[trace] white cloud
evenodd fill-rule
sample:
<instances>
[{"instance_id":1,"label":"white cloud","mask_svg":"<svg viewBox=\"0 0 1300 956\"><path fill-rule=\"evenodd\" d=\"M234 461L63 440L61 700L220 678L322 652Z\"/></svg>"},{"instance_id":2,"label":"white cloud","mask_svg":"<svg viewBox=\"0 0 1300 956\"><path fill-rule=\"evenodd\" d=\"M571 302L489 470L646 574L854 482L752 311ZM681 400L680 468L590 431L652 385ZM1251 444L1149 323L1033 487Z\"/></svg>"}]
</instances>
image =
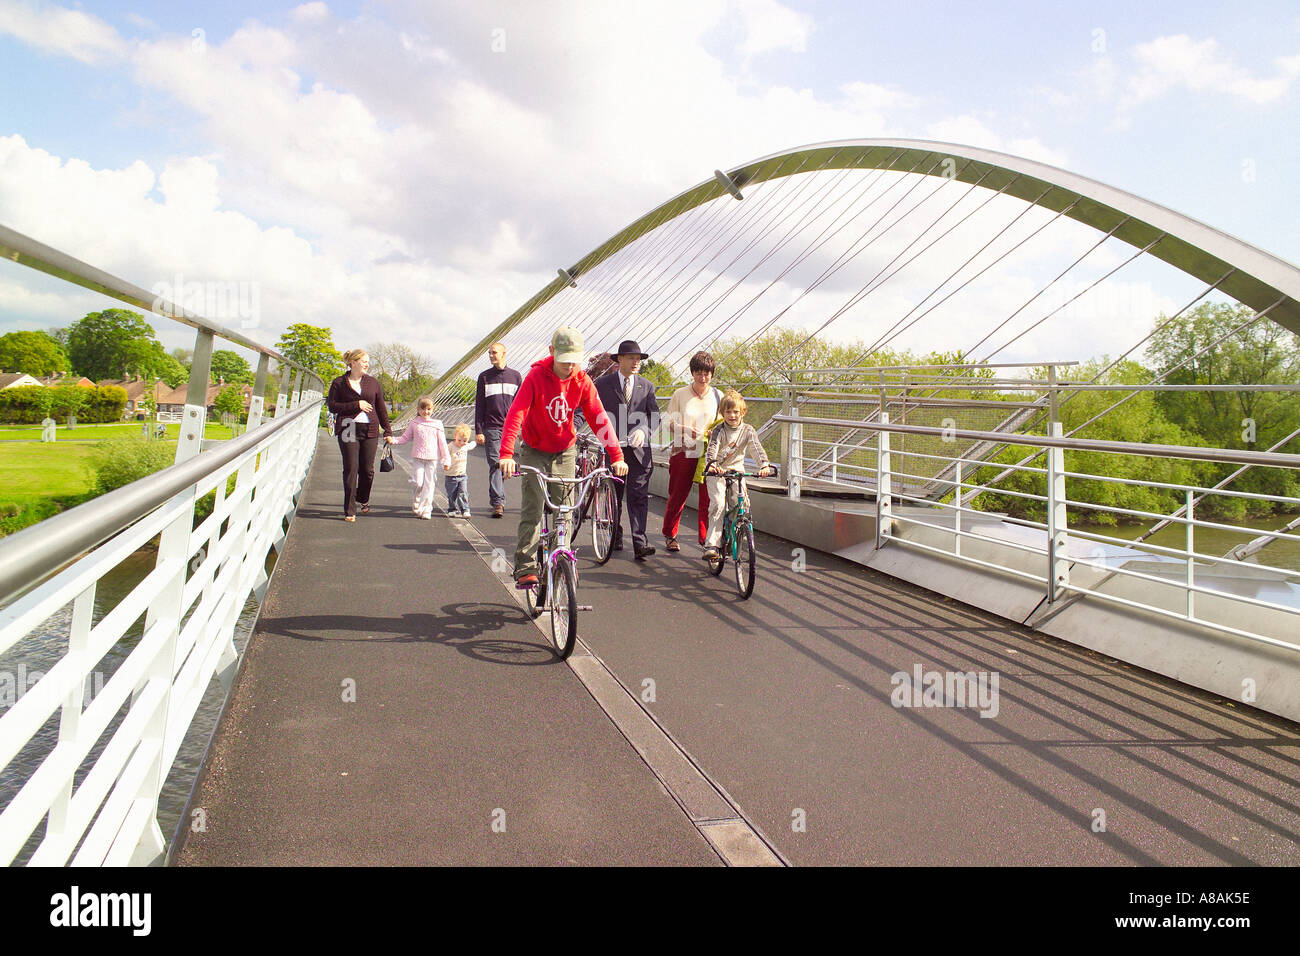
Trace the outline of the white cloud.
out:
<instances>
[{"instance_id":1,"label":"white cloud","mask_svg":"<svg viewBox=\"0 0 1300 956\"><path fill-rule=\"evenodd\" d=\"M1270 105L1288 94L1296 76L1300 74L1300 56L1276 59L1276 73L1271 76L1258 76L1237 65L1212 37L1200 40L1182 34L1162 37L1137 46L1132 53L1138 68L1127 80L1120 108L1129 110L1180 89L1196 93L1220 93L1257 105Z\"/></svg>"},{"instance_id":2,"label":"white cloud","mask_svg":"<svg viewBox=\"0 0 1300 956\"><path fill-rule=\"evenodd\" d=\"M808 39L814 28L814 22L810 16L793 10L773 0L737 0L736 6L745 24L746 34L737 51L747 58L770 52L783 50L800 53L806 52Z\"/></svg>"},{"instance_id":3,"label":"white cloud","mask_svg":"<svg viewBox=\"0 0 1300 956\"><path fill-rule=\"evenodd\" d=\"M77 10L70 10L47 3L18 0L0 0L0 34L8 34L28 44L48 52L66 55L86 63L103 63L125 55L129 49L116 30L102 20Z\"/></svg>"},{"instance_id":4,"label":"white cloud","mask_svg":"<svg viewBox=\"0 0 1300 956\"><path fill-rule=\"evenodd\" d=\"M195 154L110 171L52 156L16 137L0 141L0 197L12 226L147 287L180 271L190 278L259 282L266 327L254 333L270 343L291 321L330 326L340 347L395 338L432 353L445 365L570 263L638 216L721 168L804 143L906 135L920 124L911 116L939 107L897 86L854 80L829 93L753 81L748 61L778 51L803 52L814 35L811 19L770 0L640 0L625 4L437 3L390 0L377 13L342 19L323 2L299 5L276 26L250 20L231 35L197 44L185 33L119 43L152 110L202 144ZM957 116L925 126L926 137L967 142L1063 165L1066 159L1013 119L990 113ZM719 29L741 26L727 52L714 53ZM116 37L110 26L81 14L86 34Z\"/></svg>"}]
</instances>

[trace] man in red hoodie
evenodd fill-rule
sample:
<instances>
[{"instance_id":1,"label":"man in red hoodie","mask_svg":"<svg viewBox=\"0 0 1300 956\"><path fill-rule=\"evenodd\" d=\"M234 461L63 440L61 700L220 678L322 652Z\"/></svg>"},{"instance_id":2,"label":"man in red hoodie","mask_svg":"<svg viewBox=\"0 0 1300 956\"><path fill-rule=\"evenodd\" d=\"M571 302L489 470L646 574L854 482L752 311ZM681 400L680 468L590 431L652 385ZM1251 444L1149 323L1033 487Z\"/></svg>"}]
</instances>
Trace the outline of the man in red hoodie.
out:
<instances>
[{"instance_id":1,"label":"man in red hoodie","mask_svg":"<svg viewBox=\"0 0 1300 956\"><path fill-rule=\"evenodd\" d=\"M506 416L501 437L499 465L503 477L510 478L516 473L516 463L531 466L550 476L573 478L576 464L576 431L573 423L575 410L579 407L610 455L611 471L622 478L628 471L617 437L590 378L581 368L584 362L582 334L575 329L561 327L553 336L549 357L534 363L520 386ZM517 589L534 588L538 582L537 553L544 502L538 482L530 476L523 487L514 566ZM552 497L562 501L566 498L553 492Z\"/></svg>"}]
</instances>

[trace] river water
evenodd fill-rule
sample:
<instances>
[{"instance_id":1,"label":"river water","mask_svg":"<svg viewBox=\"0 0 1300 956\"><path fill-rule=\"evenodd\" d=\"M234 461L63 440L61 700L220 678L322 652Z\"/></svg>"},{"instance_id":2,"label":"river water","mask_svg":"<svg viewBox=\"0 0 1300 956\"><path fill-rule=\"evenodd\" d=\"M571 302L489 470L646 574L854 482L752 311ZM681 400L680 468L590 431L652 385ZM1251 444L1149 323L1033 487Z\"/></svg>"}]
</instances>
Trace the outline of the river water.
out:
<instances>
[{"instance_id":1,"label":"river water","mask_svg":"<svg viewBox=\"0 0 1300 956\"><path fill-rule=\"evenodd\" d=\"M1260 519L1249 519L1232 523L1249 530L1239 532L1197 527L1194 532L1194 549L1197 553L1212 556L1223 556L1236 547L1267 531L1275 531L1295 519L1296 515L1283 515ZM1284 569L1300 571L1300 529L1295 529L1286 538L1274 540L1254 556L1257 563ZM1186 545L1184 525L1172 523L1143 542L1182 551ZM1144 533L1149 525L1129 525L1116 528L1100 528L1089 526L1079 529L1128 541L1132 541Z\"/></svg>"},{"instance_id":2,"label":"river water","mask_svg":"<svg viewBox=\"0 0 1300 956\"><path fill-rule=\"evenodd\" d=\"M205 693L160 795L158 822L170 846L226 695L218 680L213 680ZM39 675L49 671L67 652L71 605L67 606L0 657L0 711L11 707ZM0 809L6 806L58 741L59 709L0 774ZM142 548L100 579L96 591L94 623L119 603L155 565L156 551ZM140 640L143 629L143 615L101 660L86 682L83 705L87 707ZM74 777L74 785L78 787L126 714L125 705L115 716ZM238 619L235 635L236 649L242 654L257 616L258 604L251 596ZM45 834L42 822L15 861L19 865L28 859ZM267 573L274 569L274 551L268 556Z\"/></svg>"}]
</instances>

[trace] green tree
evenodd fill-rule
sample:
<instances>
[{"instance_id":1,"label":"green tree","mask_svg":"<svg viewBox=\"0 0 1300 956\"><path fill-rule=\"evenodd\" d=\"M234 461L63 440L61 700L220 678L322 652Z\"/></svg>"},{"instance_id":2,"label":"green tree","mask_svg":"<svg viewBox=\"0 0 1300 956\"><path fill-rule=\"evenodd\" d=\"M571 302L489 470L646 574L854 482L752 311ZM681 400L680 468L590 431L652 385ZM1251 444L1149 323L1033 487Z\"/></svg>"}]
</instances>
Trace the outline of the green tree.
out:
<instances>
[{"instance_id":1,"label":"green tree","mask_svg":"<svg viewBox=\"0 0 1300 956\"><path fill-rule=\"evenodd\" d=\"M1243 390L1223 392L1162 392L1159 401L1167 417L1211 445L1223 448L1268 448L1300 424L1300 392L1261 392L1249 386L1300 383L1300 338L1266 317L1251 324L1254 311L1243 305L1204 303L1156 333L1145 355L1170 385L1243 385ZM1157 327L1168 320L1163 316L1157 319Z\"/></svg>"},{"instance_id":2,"label":"green tree","mask_svg":"<svg viewBox=\"0 0 1300 956\"><path fill-rule=\"evenodd\" d=\"M231 414L237 416L243 411L243 391L236 385L227 385L218 395L214 403L217 410L224 414Z\"/></svg>"},{"instance_id":3,"label":"green tree","mask_svg":"<svg viewBox=\"0 0 1300 956\"><path fill-rule=\"evenodd\" d=\"M75 416L94 396L94 389L73 385L63 385L49 389L51 414L67 417Z\"/></svg>"},{"instance_id":4,"label":"green tree","mask_svg":"<svg viewBox=\"0 0 1300 956\"><path fill-rule=\"evenodd\" d=\"M641 365L639 373L653 384L658 389L667 388L675 384L670 367L653 359L646 359Z\"/></svg>"},{"instance_id":5,"label":"green tree","mask_svg":"<svg viewBox=\"0 0 1300 956\"><path fill-rule=\"evenodd\" d=\"M179 365L164 352L152 329L139 313L115 308L88 314L67 329L67 354L74 372L96 381L107 378L124 378L137 374L147 377L165 376L161 370L174 374Z\"/></svg>"},{"instance_id":6,"label":"green tree","mask_svg":"<svg viewBox=\"0 0 1300 956\"><path fill-rule=\"evenodd\" d=\"M62 346L46 333L41 331L17 331L0 336L0 370L21 372L43 378L55 372L67 372L70 368L68 358Z\"/></svg>"},{"instance_id":7,"label":"green tree","mask_svg":"<svg viewBox=\"0 0 1300 956\"><path fill-rule=\"evenodd\" d=\"M239 384L250 383L254 382L254 373L249 363L234 351L223 349L213 351L210 368L210 378L213 383L223 382Z\"/></svg>"},{"instance_id":8,"label":"green tree","mask_svg":"<svg viewBox=\"0 0 1300 956\"><path fill-rule=\"evenodd\" d=\"M163 379L171 387L176 387L189 380L189 369L173 356L164 352L159 343L142 365L139 373L146 378L154 377Z\"/></svg>"},{"instance_id":9,"label":"green tree","mask_svg":"<svg viewBox=\"0 0 1300 956\"><path fill-rule=\"evenodd\" d=\"M276 349L287 358L312 370L327 387L330 381L345 370L341 355L334 346L330 327L317 327L302 323L295 323L289 327L277 342Z\"/></svg>"},{"instance_id":10,"label":"green tree","mask_svg":"<svg viewBox=\"0 0 1300 956\"><path fill-rule=\"evenodd\" d=\"M413 402L430 391L436 379L433 374L422 374L413 376L397 384L395 392L396 400L405 403ZM385 395L390 394L385 390Z\"/></svg>"}]
</instances>

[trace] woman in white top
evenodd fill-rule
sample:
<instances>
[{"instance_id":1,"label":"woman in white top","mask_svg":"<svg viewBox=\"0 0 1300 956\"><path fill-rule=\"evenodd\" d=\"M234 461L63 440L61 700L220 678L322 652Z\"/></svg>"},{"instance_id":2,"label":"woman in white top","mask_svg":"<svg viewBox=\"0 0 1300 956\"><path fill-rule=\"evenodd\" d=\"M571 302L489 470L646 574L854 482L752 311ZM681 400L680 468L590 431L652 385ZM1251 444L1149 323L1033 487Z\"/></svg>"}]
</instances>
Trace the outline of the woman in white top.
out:
<instances>
[{"instance_id":1,"label":"woman in white top","mask_svg":"<svg viewBox=\"0 0 1300 956\"><path fill-rule=\"evenodd\" d=\"M665 418L672 433L673 450L669 463L669 486L663 528L667 551L681 551L677 539L680 519L693 483L698 462L705 448L702 436L717 417L720 393L711 385L715 362L709 353L700 350L690 359L690 367L694 382L675 391L670 400ZM703 544L706 536L710 494L705 484L700 482L698 496L698 541Z\"/></svg>"}]
</instances>

